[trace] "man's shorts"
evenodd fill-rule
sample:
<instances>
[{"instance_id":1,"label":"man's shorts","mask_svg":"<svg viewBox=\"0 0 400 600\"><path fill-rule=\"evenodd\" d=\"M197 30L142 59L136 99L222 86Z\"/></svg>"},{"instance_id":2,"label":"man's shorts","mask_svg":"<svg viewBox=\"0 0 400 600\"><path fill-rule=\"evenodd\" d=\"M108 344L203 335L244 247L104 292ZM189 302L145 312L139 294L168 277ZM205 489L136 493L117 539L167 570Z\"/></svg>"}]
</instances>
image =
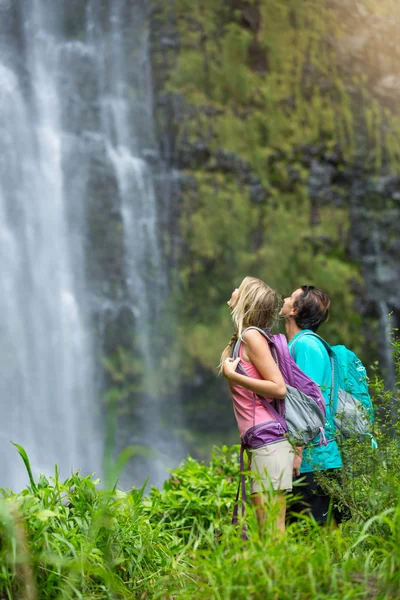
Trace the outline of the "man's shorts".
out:
<instances>
[{"instance_id":1,"label":"man's shorts","mask_svg":"<svg viewBox=\"0 0 400 600\"><path fill-rule=\"evenodd\" d=\"M248 467L255 476L251 478L250 489L251 487L251 495L272 489L278 491L292 490L293 463L294 455L294 451L292 445L286 440L266 445L259 448L248 450L250 462Z\"/></svg>"},{"instance_id":2,"label":"man's shorts","mask_svg":"<svg viewBox=\"0 0 400 600\"><path fill-rule=\"evenodd\" d=\"M288 513L289 522L297 519L292 513L310 513L319 524L326 524L328 520L334 518L337 524L351 518L351 514L348 508L338 506L338 499L327 494L321 487L317 481L314 472L306 473L294 478L294 483L300 479L299 485L294 485L293 494L301 497L289 506ZM341 485L341 469L327 469L322 473L337 482Z\"/></svg>"}]
</instances>

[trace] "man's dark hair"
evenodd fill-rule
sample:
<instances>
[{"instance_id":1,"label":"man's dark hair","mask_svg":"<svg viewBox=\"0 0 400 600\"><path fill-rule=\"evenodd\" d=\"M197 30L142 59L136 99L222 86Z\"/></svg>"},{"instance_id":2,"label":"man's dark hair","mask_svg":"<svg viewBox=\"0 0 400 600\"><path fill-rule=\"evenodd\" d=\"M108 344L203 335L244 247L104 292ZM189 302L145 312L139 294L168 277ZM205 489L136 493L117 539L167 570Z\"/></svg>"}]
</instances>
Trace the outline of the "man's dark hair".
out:
<instances>
[{"instance_id":1,"label":"man's dark hair","mask_svg":"<svg viewBox=\"0 0 400 600\"><path fill-rule=\"evenodd\" d=\"M301 330L308 329L316 332L321 324L326 321L329 315L330 299L328 295L320 289L310 285L305 285L300 288L304 291L294 302L293 307L296 311L294 318L297 325Z\"/></svg>"}]
</instances>

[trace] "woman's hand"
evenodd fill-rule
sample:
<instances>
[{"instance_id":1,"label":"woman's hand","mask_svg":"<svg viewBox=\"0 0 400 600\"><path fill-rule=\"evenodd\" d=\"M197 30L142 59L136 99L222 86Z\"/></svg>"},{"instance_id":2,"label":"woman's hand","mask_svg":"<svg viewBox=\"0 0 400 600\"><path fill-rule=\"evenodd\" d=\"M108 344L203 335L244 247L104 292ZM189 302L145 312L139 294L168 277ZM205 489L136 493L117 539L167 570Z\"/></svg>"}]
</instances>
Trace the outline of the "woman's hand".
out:
<instances>
[{"instance_id":1,"label":"woman's hand","mask_svg":"<svg viewBox=\"0 0 400 600\"><path fill-rule=\"evenodd\" d=\"M223 363L223 372L224 376L228 379L232 379L236 371L236 369L240 361L240 357L236 358L235 360L229 357L228 356Z\"/></svg>"}]
</instances>

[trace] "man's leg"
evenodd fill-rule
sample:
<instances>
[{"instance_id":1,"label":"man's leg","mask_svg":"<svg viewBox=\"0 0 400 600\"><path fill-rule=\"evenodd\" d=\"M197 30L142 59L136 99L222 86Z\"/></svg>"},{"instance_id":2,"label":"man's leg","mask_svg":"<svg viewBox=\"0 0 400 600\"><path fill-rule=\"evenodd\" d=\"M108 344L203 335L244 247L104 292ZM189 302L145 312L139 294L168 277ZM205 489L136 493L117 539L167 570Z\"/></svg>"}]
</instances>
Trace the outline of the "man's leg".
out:
<instances>
[{"instance_id":1,"label":"man's leg","mask_svg":"<svg viewBox=\"0 0 400 600\"><path fill-rule=\"evenodd\" d=\"M324 524L327 522L330 512L330 497L323 492L316 479L314 473L306 473L294 478L294 482L293 493L295 497L294 502L290 505L289 516L289 523L298 519L297 514L308 514L313 516L317 523Z\"/></svg>"},{"instance_id":2,"label":"man's leg","mask_svg":"<svg viewBox=\"0 0 400 600\"><path fill-rule=\"evenodd\" d=\"M351 517L351 515L347 509L339 510L337 506L339 500L332 494L328 494L321 486L318 480L318 472L316 473L307 473L295 478L295 482L299 480L299 485L294 485L294 494L300 498L290 506L289 517L290 522L296 520L296 516L292 513L308 514L312 515L316 522L321 525L330 525L335 529L338 523ZM325 477L329 477L334 482L340 482L340 469L332 469L322 472Z\"/></svg>"}]
</instances>

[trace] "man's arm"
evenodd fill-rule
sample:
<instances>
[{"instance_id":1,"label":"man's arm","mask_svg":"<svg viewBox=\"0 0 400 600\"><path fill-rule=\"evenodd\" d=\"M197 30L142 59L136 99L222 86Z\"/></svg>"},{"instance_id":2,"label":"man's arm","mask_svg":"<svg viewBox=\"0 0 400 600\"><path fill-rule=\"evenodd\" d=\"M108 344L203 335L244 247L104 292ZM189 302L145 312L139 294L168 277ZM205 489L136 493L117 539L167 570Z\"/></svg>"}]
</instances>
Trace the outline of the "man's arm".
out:
<instances>
[{"instance_id":1,"label":"man's arm","mask_svg":"<svg viewBox=\"0 0 400 600\"><path fill-rule=\"evenodd\" d=\"M298 477L299 475L300 477L300 469L302 461L302 456L304 447L296 447L295 449L293 465L293 475Z\"/></svg>"}]
</instances>

